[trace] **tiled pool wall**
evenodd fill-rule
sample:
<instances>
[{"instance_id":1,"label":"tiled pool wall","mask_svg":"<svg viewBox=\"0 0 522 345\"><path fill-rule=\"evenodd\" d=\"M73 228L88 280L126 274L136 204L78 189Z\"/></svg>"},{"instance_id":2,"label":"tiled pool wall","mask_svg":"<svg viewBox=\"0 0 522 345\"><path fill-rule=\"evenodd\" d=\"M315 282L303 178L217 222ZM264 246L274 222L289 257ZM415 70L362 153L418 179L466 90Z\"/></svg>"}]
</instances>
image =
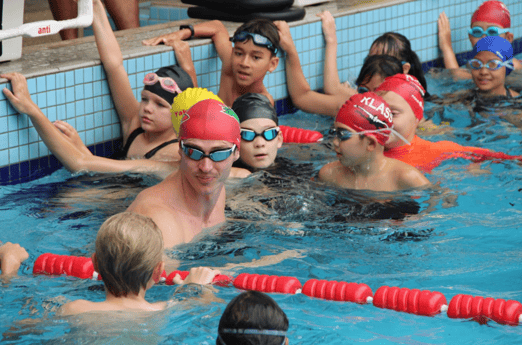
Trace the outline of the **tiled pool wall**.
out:
<instances>
[{"instance_id":1,"label":"tiled pool wall","mask_svg":"<svg viewBox=\"0 0 522 345\"><path fill-rule=\"evenodd\" d=\"M419 0L359 13L346 13L336 17L338 41L338 66L341 79L353 81L358 73L372 41L384 32L397 31L409 38L425 69L436 66L440 60L437 32L437 20L440 12L445 11L450 19L454 49L460 59L466 58L466 54L471 48L467 35L471 14L483 0L460 1L454 0ZM76 128L85 144L97 155L108 156L120 145L121 132L118 118L113 106L105 74L102 65L84 68L28 79L29 89L33 99L51 121L59 119L66 121ZM61 167L60 163L52 156L25 115L18 115L0 92L0 184L11 184L23 182L47 175ZM305 75L312 89L321 89L323 85L324 44L320 20L290 28L296 44ZM217 93L220 75L221 64L212 43L190 47L198 76L198 85ZM141 90L144 75L161 67L175 63L174 55L171 51L124 60L124 64L137 99ZM265 77L265 84L276 101L278 114L285 114L294 110L288 98L284 65L284 57L280 53L281 59L277 69ZM510 8L513 32L517 39L514 45L516 53L522 52L522 3L518 0L505 0L506 5ZM150 6L148 20L167 20L165 16L169 11Z\"/></svg>"}]
</instances>

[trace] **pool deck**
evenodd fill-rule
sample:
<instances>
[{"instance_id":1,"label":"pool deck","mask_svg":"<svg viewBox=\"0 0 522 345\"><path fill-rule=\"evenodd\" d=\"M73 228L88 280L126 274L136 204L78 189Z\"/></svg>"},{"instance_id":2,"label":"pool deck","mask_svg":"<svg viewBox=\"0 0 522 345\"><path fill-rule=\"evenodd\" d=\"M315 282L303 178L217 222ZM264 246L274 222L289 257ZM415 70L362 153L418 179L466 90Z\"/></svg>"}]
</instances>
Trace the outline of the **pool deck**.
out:
<instances>
[{"instance_id":1,"label":"pool deck","mask_svg":"<svg viewBox=\"0 0 522 345\"><path fill-rule=\"evenodd\" d=\"M0 73L18 72L29 78L91 66L100 65L99 57L93 37L83 37L70 41L59 41L59 35L52 35L39 38L23 38L22 58L14 61L0 63ZM162 46L154 47L143 46L141 42L146 39L177 30L180 24L190 23L192 24L206 21L198 19L189 19L122 31L116 31L115 33L123 53L124 59L143 56L173 50L169 47ZM321 4L306 7L306 15L303 20L290 23L290 26L302 25L308 23L318 21L317 14L328 9L334 16L361 12L411 1L412 0L394 0L390 1L382 0L366 1L344 0L338 0ZM52 17L47 0L30 0L25 2L24 21L28 22L51 19ZM175 6L187 6L179 0L147 1L153 4ZM211 40L205 39L191 40L191 46L208 44ZM231 34L241 23L225 22ZM6 82L0 78L0 82ZM147 2L140 0L140 3Z\"/></svg>"}]
</instances>

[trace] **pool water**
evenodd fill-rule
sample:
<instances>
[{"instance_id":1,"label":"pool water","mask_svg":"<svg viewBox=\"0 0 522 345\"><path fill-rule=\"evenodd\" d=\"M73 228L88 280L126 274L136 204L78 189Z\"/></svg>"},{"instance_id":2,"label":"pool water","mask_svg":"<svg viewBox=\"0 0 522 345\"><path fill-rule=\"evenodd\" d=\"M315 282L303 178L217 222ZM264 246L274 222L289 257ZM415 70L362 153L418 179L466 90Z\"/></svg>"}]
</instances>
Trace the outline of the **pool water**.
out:
<instances>
[{"instance_id":1,"label":"pool water","mask_svg":"<svg viewBox=\"0 0 522 345\"><path fill-rule=\"evenodd\" d=\"M233 181L227 187L227 224L204 235L199 241L182 245L169 253L181 260L183 270L195 265L223 266L227 263L245 263L263 256L295 250L302 254L266 267L236 269L227 273L236 276L242 272L294 276L303 284L313 278L369 284L374 293L382 285L440 291L449 300L458 293L522 301L522 261L521 246L522 174L519 163L511 161L480 163L480 171L469 172L469 161L455 160L444 162L427 176L436 186L430 190L391 194L343 191L316 183L310 179L324 163L337 159L325 142L320 144L283 146L280 155L301 164L292 171L303 172L278 177L277 172L257 173L243 181ZM90 256L98 227L106 217L125 209L140 190L156 182L152 179L135 176L72 176L63 169L50 176L18 186L3 186L0 192L0 211L3 222L2 240L21 243L31 253L18 277L0 287L0 330L3 342L16 344L65 343L214 344L219 318L226 305L239 291L231 287L216 287L213 301L208 301L200 287L154 286L147 294L149 301L173 299L178 302L171 309L145 317L128 314L95 317L79 322L79 318L61 319L54 316L56 309L66 301L76 299L103 300L104 294L98 282L64 277L32 276L33 261L43 252ZM314 299L301 294L293 295L271 294L290 319L289 341L294 344L520 344L522 327L503 326L492 321L486 326L467 320L450 319L443 313L429 318L363 305ZM453 131L429 137L433 141L445 139L513 154L521 154L522 132L493 110L474 124L466 107L454 104L444 105L427 103L425 112L435 123L448 122ZM369 211L379 198L405 203L413 195L420 212L391 219L373 219ZM299 126L326 132L333 119L299 112L281 117L281 124ZM438 95L471 87L470 81L454 82L443 72L428 75L430 93Z\"/></svg>"}]
</instances>

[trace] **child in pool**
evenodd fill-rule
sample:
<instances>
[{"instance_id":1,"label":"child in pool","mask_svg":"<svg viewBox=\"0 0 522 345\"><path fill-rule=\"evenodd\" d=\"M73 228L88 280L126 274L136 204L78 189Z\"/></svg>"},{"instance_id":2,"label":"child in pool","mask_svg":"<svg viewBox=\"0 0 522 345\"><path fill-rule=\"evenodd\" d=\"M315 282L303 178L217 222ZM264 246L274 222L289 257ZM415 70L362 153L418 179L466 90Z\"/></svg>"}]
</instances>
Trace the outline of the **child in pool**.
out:
<instances>
[{"instance_id":1,"label":"child in pool","mask_svg":"<svg viewBox=\"0 0 522 345\"><path fill-rule=\"evenodd\" d=\"M340 108L355 91L347 93L340 92L329 94L320 93L312 90L305 77L301 67L297 50L291 36L289 27L287 23L283 21L274 22L279 30L281 48L286 51L286 68L287 80L291 81L287 85L290 96L295 106L306 112L326 115L334 117L336 116ZM358 78L361 87L365 87L365 91L372 91L385 77L403 72L401 62L392 57L379 56L377 57L368 57L365 61ZM327 59L332 55L327 54ZM347 90L344 86L342 90Z\"/></svg>"},{"instance_id":2,"label":"child in pool","mask_svg":"<svg viewBox=\"0 0 522 345\"><path fill-rule=\"evenodd\" d=\"M351 97L341 108L335 120L335 128L331 131L335 136L333 142L334 148L339 160L323 166L319 172L319 179L330 184L345 188L356 189L364 189L378 191L393 191L414 188L430 184L428 180L420 171L408 164L384 156L384 145L393 131L392 112L384 100L372 92L362 93Z\"/></svg>"},{"instance_id":3,"label":"child in pool","mask_svg":"<svg viewBox=\"0 0 522 345\"><path fill-rule=\"evenodd\" d=\"M480 96L504 96L511 98L519 96L517 92L508 88L505 84L505 77L510 74L513 68L513 49L511 43L505 39L497 36L486 36L478 41L474 46L472 54L473 58L468 63L472 76L473 81L477 87L477 91Z\"/></svg>"},{"instance_id":4,"label":"child in pool","mask_svg":"<svg viewBox=\"0 0 522 345\"><path fill-rule=\"evenodd\" d=\"M510 12L502 1L490 0L482 3L472 15L470 28L468 34L470 42L473 47L481 38L497 36L501 37L512 43L514 38L513 34L509 29L511 25ZM451 44L451 30L448 18L443 11L439 17L438 21L439 39L439 46L443 54L444 64L447 69L455 69L459 68L457 60ZM522 63L514 58L513 63L515 69L522 69Z\"/></svg>"},{"instance_id":5,"label":"child in pool","mask_svg":"<svg viewBox=\"0 0 522 345\"><path fill-rule=\"evenodd\" d=\"M70 315L95 311L133 310L150 311L164 310L167 306L167 302L148 303L145 298L146 291L158 282L164 269L163 254L163 240L162 233L153 221L148 217L134 213L124 212L112 216L103 223L97 235L95 252L92 257L94 268L101 275L106 291L106 300L101 302L92 302L85 300L78 300L64 304L58 313L62 315ZM215 276L220 272L209 268L191 268L189 276L182 283L210 284ZM182 282L176 278L177 283Z\"/></svg>"},{"instance_id":6,"label":"child in pool","mask_svg":"<svg viewBox=\"0 0 522 345\"><path fill-rule=\"evenodd\" d=\"M236 113L240 121L241 133L241 138L240 159L232 166L246 169L252 171L259 169L265 169L273 165L276 159L278 149L283 145L283 138L282 133L278 126L278 117L268 98L262 94L248 93L237 98L233 103L232 108Z\"/></svg>"},{"instance_id":7,"label":"child in pool","mask_svg":"<svg viewBox=\"0 0 522 345\"><path fill-rule=\"evenodd\" d=\"M192 37L210 37L214 43L217 52L222 64L220 85L218 95L226 105L231 106L236 98L247 93L259 93L267 96L273 106L274 101L264 85L263 80L267 72L273 72L278 65L279 59L276 55L279 48L279 37L277 29L271 21L264 19L255 19L241 25L230 40L227 30L221 21L217 20L206 22L192 26L182 26L179 31L157 37L144 41L144 45L156 45L161 43L173 45L178 41L188 39Z\"/></svg>"},{"instance_id":8,"label":"child in pool","mask_svg":"<svg viewBox=\"0 0 522 345\"><path fill-rule=\"evenodd\" d=\"M387 32L376 39L372 44L369 51L369 55L389 55L398 59L402 64L402 73L413 75L418 79L426 91L427 85L421 63L417 55L411 48L411 43L406 37L401 34L393 32ZM345 100L355 93L354 89L345 85L340 82L337 66L337 41L335 21L332 15L327 10L318 15L322 18L322 27L326 45L325 47L324 90L326 94L335 95L345 95Z\"/></svg>"},{"instance_id":9,"label":"child in pool","mask_svg":"<svg viewBox=\"0 0 522 345\"><path fill-rule=\"evenodd\" d=\"M424 101L423 96L424 90L415 77L404 74L398 74L388 78L374 91L387 102L393 114L394 129L411 144L407 146L398 136L392 135L385 145L384 155L390 158L395 158L411 165L424 172L429 172L447 159L462 158L480 162L489 159L522 159L522 156L513 156L476 147L464 146L448 141L432 142L422 139L415 134L418 125L423 117Z\"/></svg>"},{"instance_id":10,"label":"child in pool","mask_svg":"<svg viewBox=\"0 0 522 345\"><path fill-rule=\"evenodd\" d=\"M286 336L289 326L289 322L285 313L271 297L264 293L256 291L247 291L240 294L231 300L226 307L220 319L218 329L218 334L215 345L247 344L280 345L288 345L289 341Z\"/></svg>"},{"instance_id":11,"label":"child in pool","mask_svg":"<svg viewBox=\"0 0 522 345\"><path fill-rule=\"evenodd\" d=\"M26 260L29 256L26 250L18 244L14 244L10 242L6 242L0 246L0 271L1 269L0 277L3 278L12 276L16 275L20 266L22 262Z\"/></svg>"}]
</instances>

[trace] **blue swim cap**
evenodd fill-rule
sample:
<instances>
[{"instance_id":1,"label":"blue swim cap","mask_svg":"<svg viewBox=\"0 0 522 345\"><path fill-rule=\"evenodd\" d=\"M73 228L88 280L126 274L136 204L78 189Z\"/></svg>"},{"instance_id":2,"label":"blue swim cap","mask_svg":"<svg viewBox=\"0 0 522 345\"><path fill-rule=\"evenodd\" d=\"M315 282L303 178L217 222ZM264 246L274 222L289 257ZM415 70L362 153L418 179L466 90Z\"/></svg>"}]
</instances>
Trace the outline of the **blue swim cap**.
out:
<instances>
[{"instance_id":1,"label":"blue swim cap","mask_svg":"<svg viewBox=\"0 0 522 345\"><path fill-rule=\"evenodd\" d=\"M511 60L513 57L513 47L509 41L501 37L497 36L486 36L479 40L474 47L472 52L472 56L475 57L479 52L484 51L488 51L494 53L500 59L504 62ZM511 72L513 68L506 67L506 76Z\"/></svg>"}]
</instances>

